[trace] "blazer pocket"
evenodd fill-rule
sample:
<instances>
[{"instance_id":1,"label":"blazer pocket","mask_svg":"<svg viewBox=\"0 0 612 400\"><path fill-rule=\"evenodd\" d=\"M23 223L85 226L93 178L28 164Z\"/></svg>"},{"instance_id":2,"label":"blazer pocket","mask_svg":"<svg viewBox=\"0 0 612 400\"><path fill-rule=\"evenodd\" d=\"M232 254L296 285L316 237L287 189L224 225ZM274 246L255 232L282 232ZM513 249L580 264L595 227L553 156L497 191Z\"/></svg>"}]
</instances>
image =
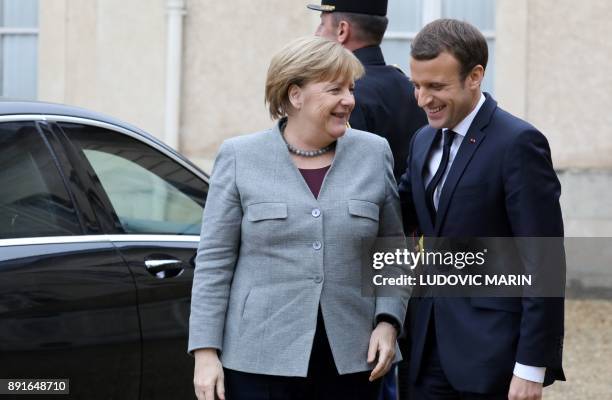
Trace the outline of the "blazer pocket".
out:
<instances>
[{"instance_id":1,"label":"blazer pocket","mask_svg":"<svg viewBox=\"0 0 612 400\"><path fill-rule=\"evenodd\" d=\"M473 307L478 308L494 310L512 312L518 313L522 311L522 304L521 300L516 298L500 297L493 298L491 297L470 297L470 302Z\"/></svg>"},{"instance_id":2,"label":"blazer pocket","mask_svg":"<svg viewBox=\"0 0 612 400\"><path fill-rule=\"evenodd\" d=\"M350 215L367 218L379 222L379 206L376 204L368 201L360 200L348 200L348 210Z\"/></svg>"},{"instance_id":3,"label":"blazer pocket","mask_svg":"<svg viewBox=\"0 0 612 400\"><path fill-rule=\"evenodd\" d=\"M255 327L261 329L266 322L270 295L267 291L261 288L255 287L250 290L245 298L240 321L239 333L241 337L245 334L254 334L253 329L258 330L252 327Z\"/></svg>"},{"instance_id":4,"label":"blazer pocket","mask_svg":"<svg viewBox=\"0 0 612 400\"><path fill-rule=\"evenodd\" d=\"M264 220L282 219L286 219L288 215L288 209L286 203L278 203L267 202L263 203L258 203L247 206L247 221L254 222Z\"/></svg>"}]
</instances>

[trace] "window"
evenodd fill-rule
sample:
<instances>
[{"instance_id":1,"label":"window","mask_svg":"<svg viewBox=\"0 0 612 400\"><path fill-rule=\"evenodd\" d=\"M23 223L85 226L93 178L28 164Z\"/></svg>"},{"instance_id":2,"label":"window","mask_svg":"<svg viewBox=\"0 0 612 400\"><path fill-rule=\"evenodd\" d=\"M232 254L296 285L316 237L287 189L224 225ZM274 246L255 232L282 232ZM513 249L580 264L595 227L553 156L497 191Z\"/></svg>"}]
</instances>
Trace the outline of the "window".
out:
<instances>
[{"instance_id":1,"label":"window","mask_svg":"<svg viewBox=\"0 0 612 400\"><path fill-rule=\"evenodd\" d=\"M4 97L33 100L37 96L38 30L38 0L0 0L0 95Z\"/></svg>"},{"instance_id":2,"label":"window","mask_svg":"<svg viewBox=\"0 0 612 400\"><path fill-rule=\"evenodd\" d=\"M99 180L114 209L125 232L132 234L156 234L199 235L204 202L207 191L206 183L178 163L151 147L135 139L120 133L96 127L69 123L59 123L71 141L80 148Z\"/></svg>"},{"instance_id":3,"label":"window","mask_svg":"<svg viewBox=\"0 0 612 400\"><path fill-rule=\"evenodd\" d=\"M8 122L0 124L0 187L4 189L0 190L0 238L12 238L46 236L63 236L81 234L81 229L74 208L59 172L46 145L33 122Z\"/></svg>"},{"instance_id":4,"label":"window","mask_svg":"<svg viewBox=\"0 0 612 400\"><path fill-rule=\"evenodd\" d=\"M482 90L493 94L493 87L495 76L495 0L388 0L388 11L389 25L381 46L387 63L397 65L409 75L410 44L420 29L427 23L439 18L454 18L470 22L482 31L488 43L489 51L489 58L484 81L482 86Z\"/></svg>"}]
</instances>

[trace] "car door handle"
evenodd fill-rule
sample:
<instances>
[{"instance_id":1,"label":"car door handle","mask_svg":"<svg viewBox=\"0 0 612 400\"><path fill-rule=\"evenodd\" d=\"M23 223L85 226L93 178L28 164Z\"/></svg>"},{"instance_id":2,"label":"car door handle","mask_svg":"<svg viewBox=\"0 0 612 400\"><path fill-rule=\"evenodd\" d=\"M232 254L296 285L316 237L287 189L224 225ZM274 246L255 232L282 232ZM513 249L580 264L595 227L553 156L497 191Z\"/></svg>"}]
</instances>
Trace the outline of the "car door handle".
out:
<instances>
[{"instance_id":1,"label":"car door handle","mask_svg":"<svg viewBox=\"0 0 612 400\"><path fill-rule=\"evenodd\" d=\"M172 270L183 269L183 262L179 260L175 259L167 258L169 259L149 259L145 260L145 266L148 272L152 274L156 274L159 272Z\"/></svg>"}]
</instances>

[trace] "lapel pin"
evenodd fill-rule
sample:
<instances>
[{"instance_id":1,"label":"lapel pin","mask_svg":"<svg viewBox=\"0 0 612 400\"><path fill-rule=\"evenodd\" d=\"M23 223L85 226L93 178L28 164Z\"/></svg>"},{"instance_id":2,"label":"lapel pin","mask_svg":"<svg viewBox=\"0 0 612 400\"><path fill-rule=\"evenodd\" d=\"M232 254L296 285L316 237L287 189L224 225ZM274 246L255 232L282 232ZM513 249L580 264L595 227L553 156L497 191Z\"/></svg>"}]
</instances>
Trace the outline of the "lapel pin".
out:
<instances>
[{"instance_id":1,"label":"lapel pin","mask_svg":"<svg viewBox=\"0 0 612 400\"><path fill-rule=\"evenodd\" d=\"M471 144L475 144L476 143L476 139L474 138L470 138L469 141Z\"/></svg>"}]
</instances>

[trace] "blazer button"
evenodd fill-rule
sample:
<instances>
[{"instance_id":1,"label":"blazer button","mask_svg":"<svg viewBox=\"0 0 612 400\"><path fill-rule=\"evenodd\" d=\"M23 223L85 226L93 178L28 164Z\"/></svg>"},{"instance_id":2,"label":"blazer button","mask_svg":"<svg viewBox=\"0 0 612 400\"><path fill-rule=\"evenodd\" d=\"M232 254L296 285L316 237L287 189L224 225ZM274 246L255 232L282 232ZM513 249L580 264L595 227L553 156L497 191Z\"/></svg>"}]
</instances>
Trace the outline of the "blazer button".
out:
<instances>
[{"instance_id":1,"label":"blazer button","mask_svg":"<svg viewBox=\"0 0 612 400\"><path fill-rule=\"evenodd\" d=\"M320 209L316 208L312 210L311 215L316 218L318 218L321 214L321 213Z\"/></svg>"},{"instance_id":2,"label":"blazer button","mask_svg":"<svg viewBox=\"0 0 612 400\"><path fill-rule=\"evenodd\" d=\"M314 241L312 245L313 249L318 250L320 250L322 247L322 243L319 241Z\"/></svg>"},{"instance_id":3,"label":"blazer button","mask_svg":"<svg viewBox=\"0 0 612 400\"><path fill-rule=\"evenodd\" d=\"M313 280L314 280L315 284L316 282L317 284L322 282L323 281L323 277L319 275L318 275L316 276L315 276Z\"/></svg>"}]
</instances>

